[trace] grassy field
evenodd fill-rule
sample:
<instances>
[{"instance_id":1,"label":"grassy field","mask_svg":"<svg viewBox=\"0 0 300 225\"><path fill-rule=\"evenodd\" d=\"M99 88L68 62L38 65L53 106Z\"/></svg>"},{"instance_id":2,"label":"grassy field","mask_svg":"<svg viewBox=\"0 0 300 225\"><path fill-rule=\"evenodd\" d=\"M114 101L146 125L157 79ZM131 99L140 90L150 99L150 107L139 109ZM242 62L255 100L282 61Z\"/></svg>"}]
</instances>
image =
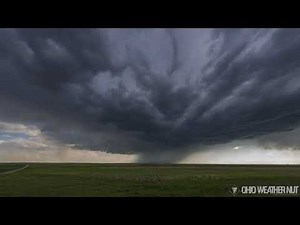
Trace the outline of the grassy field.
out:
<instances>
[{"instance_id":1,"label":"grassy field","mask_svg":"<svg viewBox=\"0 0 300 225\"><path fill-rule=\"evenodd\" d=\"M233 196L230 191L232 186L253 185L300 185L300 166L233 165L149 165L127 164L50 164L40 163L33 164L23 163L15 164L0 164L0 196ZM25 166L30 165L26 169L12 173L6 174L2 172L14 170Z\"/></svg>"}]
</instances>

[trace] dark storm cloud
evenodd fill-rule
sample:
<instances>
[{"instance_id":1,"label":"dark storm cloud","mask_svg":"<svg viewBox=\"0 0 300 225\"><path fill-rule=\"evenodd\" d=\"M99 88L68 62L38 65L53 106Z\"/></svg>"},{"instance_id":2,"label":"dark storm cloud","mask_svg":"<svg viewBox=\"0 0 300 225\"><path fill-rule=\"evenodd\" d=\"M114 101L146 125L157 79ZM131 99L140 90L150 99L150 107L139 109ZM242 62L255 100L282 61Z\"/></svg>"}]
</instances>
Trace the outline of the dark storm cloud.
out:
<instances>
[{"instance_id":1,"label":"dark storm cloud","mask_svg":"<svg viewBox=\"0 0 300 225\"><path fill-rule=\"evenodd\" d=\"M139 153L145 156L162 152L175 152L178 158L186 154L185 149L192 145L225 143L236 139L249 138L280 131L296 129L300 121L300 29L294 29L122 29L1 29L0 37L0 120L7 122L16 122L37 126L49 137L67 144L75 144L77 148L109 151L117 153Z\"/></svg>"}]
</instances>

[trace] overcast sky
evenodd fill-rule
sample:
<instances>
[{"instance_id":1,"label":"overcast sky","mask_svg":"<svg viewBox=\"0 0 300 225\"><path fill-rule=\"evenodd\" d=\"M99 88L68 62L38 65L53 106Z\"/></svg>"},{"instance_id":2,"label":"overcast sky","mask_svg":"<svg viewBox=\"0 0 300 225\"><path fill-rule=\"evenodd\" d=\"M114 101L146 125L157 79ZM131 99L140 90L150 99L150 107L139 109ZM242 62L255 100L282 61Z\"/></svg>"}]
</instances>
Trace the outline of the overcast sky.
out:
<instances>
[{"instance_id":1,"label":"overcast sky","mask_svg":"<svg viewBox=\"0 0 300 225\"><path fill-rule=\"evenodd\" d=\"M139 162L264 163L299 163L300 129L300 29L0 29L0 161L52 161Z\"/></svg>"}]
</instances>

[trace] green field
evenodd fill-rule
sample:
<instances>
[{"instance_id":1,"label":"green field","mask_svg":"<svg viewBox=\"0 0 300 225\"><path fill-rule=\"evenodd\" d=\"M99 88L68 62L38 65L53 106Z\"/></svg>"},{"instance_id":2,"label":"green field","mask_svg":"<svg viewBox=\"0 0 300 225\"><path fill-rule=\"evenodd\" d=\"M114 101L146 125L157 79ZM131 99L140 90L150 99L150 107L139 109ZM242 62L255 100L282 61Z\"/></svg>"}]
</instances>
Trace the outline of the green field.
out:
<instances>
[{"instance_id":1,"label":"green field","mask_svg":"<svg viewBox=\"0 0 300 225\"><path fill-rule=\"evenodd\" d=\"M68 164L24 163L6 164L0 164L0 196L233 196L230 190L232 186L253 185L300 185L300 166L282 166L252 165L150 165L128 164ZM29 165L26 169L6 174L4 172L15 170Z\"/></svg>"}]
</instances>

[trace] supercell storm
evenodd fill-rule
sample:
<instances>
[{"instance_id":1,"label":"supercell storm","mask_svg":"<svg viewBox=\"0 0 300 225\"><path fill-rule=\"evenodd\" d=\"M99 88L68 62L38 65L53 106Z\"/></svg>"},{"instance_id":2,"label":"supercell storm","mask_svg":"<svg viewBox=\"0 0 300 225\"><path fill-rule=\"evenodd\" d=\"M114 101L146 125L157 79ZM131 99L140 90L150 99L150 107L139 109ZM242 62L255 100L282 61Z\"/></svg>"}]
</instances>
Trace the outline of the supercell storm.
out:
<instances>
[{"instance_id":1,"label":"supercell storm","mask_svg":"<svg viewBox=\"0 0 300 225\"><path fill-rule=\"evenodd\" d=\"M269 139L259 141L267 145L270 143L283 148L289 145L297 150L300 143L297 138L281 136L277 138L275 133L286 131L294 132L299 127L300 117L300 29L294 29L0 29L0 121L4 123L16 123L35 127L45 136L60 143L72 145L74 148L104 151L115 153L131 153L146 154L170 151L175 154L184 155L187 148L196 145L207 145L227 143L236 140L259 138L263 135L270 135Z\"/></svg>"}]
</instances>

